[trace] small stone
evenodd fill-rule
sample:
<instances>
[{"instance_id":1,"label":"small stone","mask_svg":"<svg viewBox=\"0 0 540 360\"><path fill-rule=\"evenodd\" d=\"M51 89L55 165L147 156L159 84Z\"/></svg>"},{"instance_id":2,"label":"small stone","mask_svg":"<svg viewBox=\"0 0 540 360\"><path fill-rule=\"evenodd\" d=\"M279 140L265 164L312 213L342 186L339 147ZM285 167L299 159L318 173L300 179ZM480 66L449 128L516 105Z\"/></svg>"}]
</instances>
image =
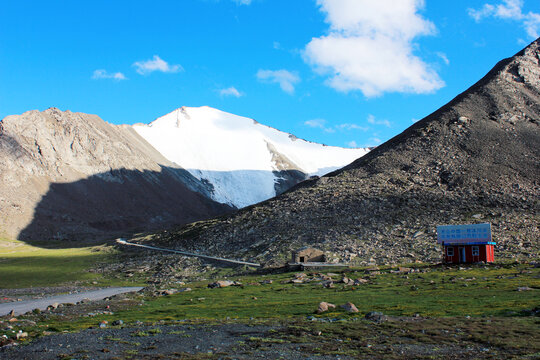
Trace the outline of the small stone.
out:
<instances>
[{"instance_id":1,"label":"small stone","mask_svg":"<svg viewBox=\"0 0 540 360\"><path fill-rule=\"evenodd\" d=\"M18 340L23 338L27 338L29 333L25 332L20 331L20 332L16 334L17 341Z\"/></svg>"},{"instance_id":2,"label":"small stone","mask_svg":"<svg viewBox=\"0 0 540 360\"><path fill-rule=\"evenodd\" d=\"M322 284L324 288L334 288L334 284L332 280L326 280L328 281L324 281Z\"/></svg>"},{"instance_id":3,"label":"small stone","mask_svg":"<svg viewBox=\"0 0 540 360\"><path fill-rule=\"evenodd\" d=\"M99 327L102 328L106 328L108 323L108 321L104 320L100 322Z\"/></svg>"},{"instance_id":4,"label":"small stone","mask_svg":"<svg viewBox=\"0 0 540 360\"><path fill-rule=\"evenodd\" d=\"M112 322L112 326L120 326L124 324L123 320L122 320L118 319L120 320L116 320Z\"/></svg>"},{"instance_id":5,"label":"small stone","mask_svg":"<svg viewBox=\"0 0 540 360\"><path fill-rule=\"evenodd\" d=\"M369 281L369 280L361 278L357 279L354 280L354 285L358 285L368 283Z\"/></svg>"},{"instance_id":6,"label":"small stone","mask_svg":"<svg viewBox=\"0 0 540 360\"><path fill-rule=\"evenodd\" d=\"M209 289L210 288L221 288L230 286L235 284L235 282L227 280L220 280L210 284L208 284Z\"/></svg>"},{"instance_id":7,"label":"small stone","mask_svg":"<svg viewBox=\"0 0 540 360\"><path fill-rule=\"evenodd\" d=\"M365 319L379 323L383 322L388 320L388 316L387 316L380 312L370 312L365 315Z\"/></svg>"},{"instance_id":8,"label":"small stone","mask_svg":"<svg viewBox=\"0 0 540 360\"><path fill-rule=\"evenodd\" d=\"M336 306L333 304L325 302L320 302L317 311L318 314L328 311L331 307L333 310Z\"/></svg>"},{"instance_id":9,"label":"small stone","mask_svg":"<svg viewBox=\"0 0 540 360\"><path fill-rule=\"evenodd\" d=\"M360 311L357 308L353 303L349 302L341 306L344 310L350 313L356 313Z\"/></svg>"},{"instance_id":10,"label":"small stone","mask_svg":"<svg viewBox=\"0 0 540 360\"><path fill-rule=\"evenodd\" d=\"M167 289L162 292L163 295L172 295L177 293L179 291L176 289Z\"/></svg>"},{"instance_id":11,"label":"small stone","mask_svg":"<svg viewBox=\"0 0 540 360\"><path fill-rule=\"evenodd\" d=\"M519 287L518 286L517 291L530 291L535 289L525 286L521 287Z\"/></svg>"}]
</instances>

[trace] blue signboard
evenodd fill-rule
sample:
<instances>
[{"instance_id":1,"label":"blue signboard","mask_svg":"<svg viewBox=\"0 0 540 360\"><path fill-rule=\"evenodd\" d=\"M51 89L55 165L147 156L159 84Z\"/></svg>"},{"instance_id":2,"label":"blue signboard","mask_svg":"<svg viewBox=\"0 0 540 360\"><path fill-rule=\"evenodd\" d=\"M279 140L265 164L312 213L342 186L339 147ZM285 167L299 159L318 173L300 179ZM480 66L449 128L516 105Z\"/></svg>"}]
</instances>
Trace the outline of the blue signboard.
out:
<instances>
[{"instance_id":1,"label":"blue signboard","mask_svg":"<svg viewBox=\"0 0 540 360\"><path fill-rule=\"evenodd\" d=\"M443 243L447 244L458 243L467 243L492 242L491 227L491 223L483 223L479 224L455 225L449 225L437 226L437 243Z\"/></svg>"}]
</instances>

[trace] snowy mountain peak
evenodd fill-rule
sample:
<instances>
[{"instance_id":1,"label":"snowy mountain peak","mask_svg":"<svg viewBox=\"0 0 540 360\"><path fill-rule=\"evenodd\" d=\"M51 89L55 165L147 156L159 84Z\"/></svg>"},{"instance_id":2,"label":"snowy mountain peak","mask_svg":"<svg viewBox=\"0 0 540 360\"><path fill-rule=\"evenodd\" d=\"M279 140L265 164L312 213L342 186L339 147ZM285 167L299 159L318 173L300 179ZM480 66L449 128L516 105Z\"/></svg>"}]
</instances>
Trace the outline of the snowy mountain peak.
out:
<instances>
[{"instance_id":1,"label":"snowy mountain peak","mask_svg":"<svg viewBox=\"0 0 540 360\"><path fill-rule=\"evenodd\" d=\"M200 107L182 107L164 116L157 119L147 126L134 125L134 129L167 159L183 167L198 179L212 185L213 198L218 201L239 207L246 206L269 198L311 175L322 175L346 165L367 153L368 149L348 149L318 144L299 139L292 135L261 124L251 119L224 112L207 106Z\"/></svg>"}]
</instances>

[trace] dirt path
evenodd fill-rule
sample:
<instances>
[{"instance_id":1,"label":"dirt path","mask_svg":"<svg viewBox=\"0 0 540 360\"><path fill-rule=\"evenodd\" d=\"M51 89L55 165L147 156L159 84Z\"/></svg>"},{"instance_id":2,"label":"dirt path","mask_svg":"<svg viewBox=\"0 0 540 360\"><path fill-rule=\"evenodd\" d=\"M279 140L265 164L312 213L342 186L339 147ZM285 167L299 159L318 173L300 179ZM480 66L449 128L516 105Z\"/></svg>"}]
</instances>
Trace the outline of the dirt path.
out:
<instances>
[{"instance_id":1,"label":"dirt path","mask_svg":"<svg viewBox=\"0 0 540 360\"><path fill-rule=\"evenodd\" d=\"M119 294L138 291L142 289L142 287L115 287L111 288L108 288L84 292L72 294L58 295L40 299L36 299L24 301L4 303L0 304L0 317L8 314L13 310L15 315L20 315L37 308L41 310L46 310L48 306L56 303L60 304L65 303L75 303L84 299L95 300L99 300Z\"/></svg>"}]
</instances>

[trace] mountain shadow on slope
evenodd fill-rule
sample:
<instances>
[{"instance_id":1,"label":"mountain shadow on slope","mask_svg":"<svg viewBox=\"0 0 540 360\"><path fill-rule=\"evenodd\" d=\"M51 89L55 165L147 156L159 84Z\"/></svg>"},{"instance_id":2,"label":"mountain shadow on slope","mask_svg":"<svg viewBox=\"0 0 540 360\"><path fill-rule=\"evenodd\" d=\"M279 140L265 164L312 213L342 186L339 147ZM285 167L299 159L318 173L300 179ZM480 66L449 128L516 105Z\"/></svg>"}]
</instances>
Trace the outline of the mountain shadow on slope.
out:
<instances>
[{"instance_id":1,"label":"mountain shadow on slope","mask_svg":"<svg viewBox=\"0 0 540 360\"><path fill-rule=\"evenodd\" d=\"M161 229L205 219L233 211L231 207L213 201L202 195L187 188L179 179L184 174L177 174L184 169L162 167L162 172L120 169L94 175L74 182L58 183L51 183L48 190L35 207L32 220L19 234L17 238L30 244L43 247L77 247L121 236L128 236L145 231Z\"/></svg>"}]
</instances>

